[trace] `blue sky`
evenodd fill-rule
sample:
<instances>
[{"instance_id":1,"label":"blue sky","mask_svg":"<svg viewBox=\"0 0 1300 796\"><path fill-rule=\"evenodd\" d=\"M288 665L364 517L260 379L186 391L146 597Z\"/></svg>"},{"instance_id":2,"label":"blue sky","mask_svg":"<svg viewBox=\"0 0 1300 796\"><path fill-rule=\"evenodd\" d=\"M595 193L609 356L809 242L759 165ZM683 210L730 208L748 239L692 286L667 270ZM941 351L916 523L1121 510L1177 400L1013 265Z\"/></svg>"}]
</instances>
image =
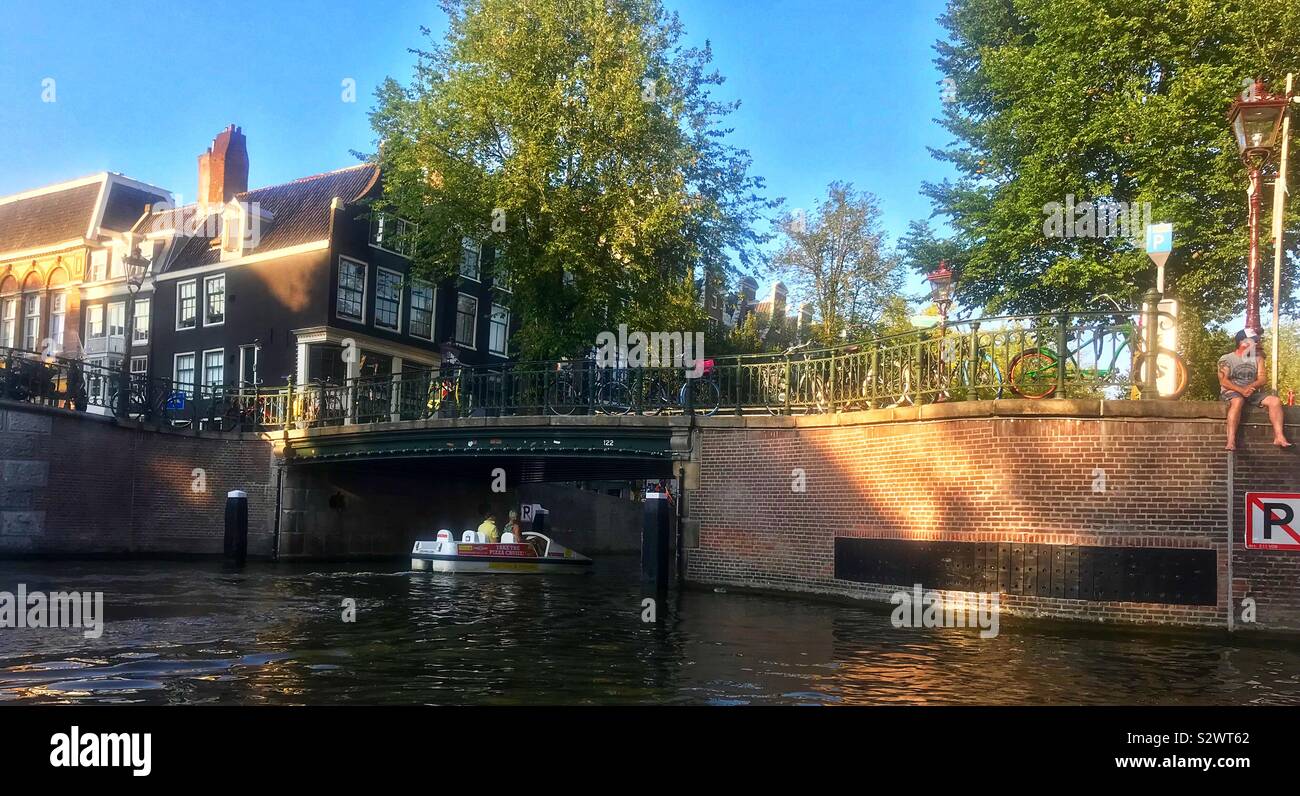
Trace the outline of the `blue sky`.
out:
<instances>
[{"instance_id":1,"label":"blue sky","mask_svg":"<svg viewBox=\"0 0 1300 796\"><path fill-rule=\"evenodd\" d=\"M59 0L8 0L0 24L0 196L102 170L117 171L192 198L196 190L196 157L228 123L240 124L248 138L252 188L351 165L350 150L371 150L374 142L367 118L373 88L387 75L406 81L413 59L407 48L421 45L420 24L441 31L445 20L434 0L389 0L380 4L329 0L168 2ZM767 178L771 195L786 197L788 208L809 208L831 180L848 180L880 197L886 230L895 241L911 219L928 217L929 204L917 193L922 180L943 178L949 170L929 157L925 146L942 146L949 137L933 120L940 114L940 77L932 62L943 0L900 3L871 0L664 0L682 16L690 42L712 41L717 69L728 79L719 94L744 103L732 119L735 143L752 151L755 172ZM357 102L342 102L343 79L356 80ZM44 79L54 78L54 102L42 102Z\"/></svg>"}]
</instances>

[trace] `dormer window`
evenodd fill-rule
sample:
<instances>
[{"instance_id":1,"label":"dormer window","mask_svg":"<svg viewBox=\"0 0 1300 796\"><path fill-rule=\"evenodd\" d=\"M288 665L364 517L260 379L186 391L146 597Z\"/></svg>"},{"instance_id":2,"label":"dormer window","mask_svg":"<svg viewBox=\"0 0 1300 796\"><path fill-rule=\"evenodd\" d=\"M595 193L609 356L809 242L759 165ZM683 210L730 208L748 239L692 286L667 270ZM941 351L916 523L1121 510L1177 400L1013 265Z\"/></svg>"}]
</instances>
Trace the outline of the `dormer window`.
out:
<instances>
[{"instance_id":1,"label":"dormer window","mask_svg":"<svg viewBox=\"0 0 1300 796\"><path fill-rule=\"evenodd\" d=\"M232 201L226 205L222 213L221 247L223 260L231 259L243 256L254 250L259 244L262 236L272 220L272 214L263 210L257 202L246 202Z\"/></svg>"}]
</instances>

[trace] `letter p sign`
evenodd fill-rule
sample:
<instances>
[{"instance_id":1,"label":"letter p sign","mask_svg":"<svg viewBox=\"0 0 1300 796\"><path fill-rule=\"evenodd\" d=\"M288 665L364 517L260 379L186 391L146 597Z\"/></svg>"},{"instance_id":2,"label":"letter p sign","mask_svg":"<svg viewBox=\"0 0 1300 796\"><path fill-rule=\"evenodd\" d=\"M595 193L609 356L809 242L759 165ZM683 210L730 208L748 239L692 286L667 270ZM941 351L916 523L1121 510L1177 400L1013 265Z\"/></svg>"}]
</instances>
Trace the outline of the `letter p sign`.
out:
<instances>
[{"instance_id":1,"label":"letter p sign","mask_svg":"<svg viewBox=\"0 0 1300 796\"><path fill-rule=\"evenodd\" d=\"M1300 527L1296 522L1297 514L1300 509L1300 494L1274 493L1246 493L1246 530L1245 547L1253 549L1286 550L1300 551Z\"/></svg>"}]
</instances>

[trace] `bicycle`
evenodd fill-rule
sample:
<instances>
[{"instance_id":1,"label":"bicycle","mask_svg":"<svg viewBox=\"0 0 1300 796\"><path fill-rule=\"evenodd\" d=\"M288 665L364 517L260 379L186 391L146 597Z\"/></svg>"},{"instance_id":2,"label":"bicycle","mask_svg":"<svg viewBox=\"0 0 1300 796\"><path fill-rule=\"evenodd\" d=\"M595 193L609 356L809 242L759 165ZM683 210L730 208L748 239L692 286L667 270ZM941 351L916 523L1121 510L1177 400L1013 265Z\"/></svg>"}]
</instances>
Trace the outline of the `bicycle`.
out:
<instances>
[{"instance_id":1,"label":"bicycle","mask_svg":"<svg viewBox=\"0 0 1300 796\"><path fill-rule=\"evenodd\" d=\"M444 369L435 376L431 370L427 394L425 419L437 417L468 415L473 409L473 396L471 391L462 391L463 375L463 367L457 362L452 362L449 367Z\"/></svg>"},{"instance_id":2,"label":"bicycle","mask_svg":"<svg viewBox=\"0 0 1300 796\"><path fill-rule=\"evenodd\" d=\"M572 363L562 362L556 363L554 380L547 386L545 398L547 410L556 415L572 415L582 406L586 405L586 400L579 386L578 380L573 371Z\"/></svg>"},{"instance_id":3,"label":"bicycle","mask_svg":"<svg viewBox=\"0 0 1300 796\"><path fill-rule=\"evenodd\" d=\"M1122 373L1119 364L1125 348L1131 361L1129 373L1136 384L1147 384L1147 368L1154 366L1156 381L1171 373L1174 377L1174 389L1162 398L1177 399L1187 390L1188 374L1186 365L1178 353L1169 349L1159 348L1153 357L1140 349L1141 339L1136 326L1130 319L1115 326L1113 332L1118 343L1114 345L1108 366L1087 368L1080 365L1079 355L1086 349L1082 343L1071 349L1067 343L1065 354L1065 372L1060 371L1062 356L1048 346L1038 346L1022 351L1011 360L1008 371L1009 388L1019 397L1035 400L1053 397L1058 390L1063 376L1069 381L1072 367L1074 378L1102 383ZM1100 364L1107 330L1103 328L1093 337L1094 357Z\"/></svg>"},{"instance_id":4,"label":"bicycle","mask_svg":"<svg viewBox=\"0 0 1300 796\"><path fill-rule=\"evenodd\" d=\"M670 378L675 382L677 370L659 371L652 375L646 389L645 413L655 415L671 410L685 410L689 400L693 412L705 416L713 416L721 406L721 390L713 374L715 362L710 359L701 361L701 375L697 377L686 376L683 371L683 382L677 390L672 389Z\"/></svg>"},{"instance_id":5,"label":"bicycle","mask_svg":"<svg viewBox=\"0 0 1300 796\"><path fill-rule=\"evenodd\" d=\"M811 395L811 400L803 409L807 412L824 412L829 410L829 393L825 381L813 368L807 350L813 343L812 339L790 346L781 353L782 361L768 364L761 380L764 409L771 415L783 414L788 402L792 407L798 402L799 396ZM805 351L802 361L796 364L789 361L792 356L800 351ZM791 393L789 381L794 377L795 389Z\"/></svg>"}]
</instances>

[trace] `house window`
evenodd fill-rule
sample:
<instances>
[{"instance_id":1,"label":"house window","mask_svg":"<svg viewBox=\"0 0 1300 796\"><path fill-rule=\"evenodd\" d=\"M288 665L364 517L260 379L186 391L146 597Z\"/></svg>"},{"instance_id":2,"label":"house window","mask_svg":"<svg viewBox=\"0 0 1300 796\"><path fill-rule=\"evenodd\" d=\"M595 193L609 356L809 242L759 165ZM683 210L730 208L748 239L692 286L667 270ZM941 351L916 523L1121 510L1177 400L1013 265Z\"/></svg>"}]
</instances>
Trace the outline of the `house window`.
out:
<instances>
[{"instance_id":1,"label":"house window","mask_svg":"<svg viewBox=\"0 0 1300 796\"><path fill-rule=\"evenodd\" d=\"M109 253L105 248L91 252L88 281L92 282L104 280L107 276L108 261Z\"/></svg>"},{"instance_id":2,"label":"house window","mask_svg":"<svg viewBox=\"0 0 1300 796\"><path fill-rule=\"evenodd\" d=\"M463 293L458 295L456 330L455 339L458 344L472 349L475 348L478 301L475 297Z\"/></svg>"},{"instance_id":3,"label":"house window","mask_svg":"<svg viewBox=\"0 0 1300 796\"><path fill-rule=\"evenodd\" d=\"M197 285L195 279L178 283L177 288L177 330L196 328L197 323Z\"/></svg>"},{"instance_id":4,"label":"house window","mask_svg":"<svg viewBox=\"0 0 1300 796\"><path fill-rule=\"evenodd\" d=\"M497 259L493 264L493 287L506 292L513 292L510 285L511 279L511 275L509 270L503 260Z\"/></svg>"},{"instance_id":5,"label":"house window","mask_svg":"<svg viewBox=\"0 0 1300 796\"><path fill-rule=\"evenodd\" d=\"M148 356L133 356L130 361L130 372L133 374L146 374L148 370Z\"/></svg>"},{"instance_id":6,"label":"house window","mask_svg":"<svg viewBox=\"0 0 1300 796\"><path fill-rule=\"evenodd\" d=\"M143 345L148 343L150 327L150 299L137 299L133 306L132 342L136 345Z\"/></svg>"},{"instance_id":7,"label":"house window","mask_svg":"<svg viewBox=\"0 0 1300 796\"><path fill-rule=\"evenodd\" d=\"M400 318L402 287L402 274L380 268L377 272L376 297L374 323L376 327L387 328L395 331L400 328Z\"/></svg>"},{"instance_id":8,"label":"house window","mask_svg":"<svg viewBox=\"0 0 1300 796\"><path fill-rule=\"evenodd\" d=\"M23 349L30 351L36 351L40 343L39 336L41 313L40 307L41 303L39 294L24 295Z\"/></svg>"},{"instance_id":9,"label":"house window","mask_svg":"<svg viewBox=\"0 0 1300 796\"><path fill-rule=\"evenodd\" d=\"M490 321L489 352L501 356L507 356L508 333L510 317L510 309L493 303Z\"/></svg>"},{"instance_id":10,"label":"house window","mask_svg":"<svg viewBox=\"0 0 1300 796\"><path fill-rule=\"evenodd\" d=\"M475 281L480 281L480 263L481 247L479 242L465 236L462 240L462 253L459 271L460 276Z\"/></svg>"},{"instance_id":11,"label":"house window","mask_svg":"<svg viewBox=\"0 0 1300 796\"><path fill-rule=\"evenodd\" d=\"M3 299L3 305L0 309L0 345L9 348L14 348L16 340L16 318L18 301L16 297Z\"/></svg>"},{"instance_id":12,"label":"house window","mask_svg":"<svg viewBox=\"0 0 1300 796\"><path fill-rule=\"evenodd\" d=\"M391 214L379 212L372 215L371 232L371 243L381 248L408 258L412 256L414 249L414 238L416 231L416 225L410 223Z\"/></svg>"},{"instance_id":13,"label":"house window","mask_svg":"<svg viewBox=\"0 0 1300 796\"><path fill-rule=\"evenodd\" d=\"M224 275L206 278L205 283L205 295L204 326L219 325L224 322L225 296L225 279Z\"/></svg>"},{"instance_id":14,"label":"house window","mask_svg":"<svg viewBox=\"0 0 1300 796\"><path fill-rule=\"evenodd\" d=\"M195 356L193 352L174 355L173 379L176 389L180 390L191 396L194 394L195 376Z\"/></svg>"},{"instance_id":15,"label":"house window","mask_svg":"<svg viewBox=\"0 0 1300 796\"><path fill-rule=\"evenodd\" d=\"M56 350L61 351L63 346L67 299L66 293L61 292L51 295L50 337L55 346Z\"/></svg>"},{"instance_id":16,"label":"house window","mask_svg":"<svg viewBox=\"0 0 1300 796\"><path fill-rule=\"evenodd\" d=\"M336 312L339 317L360 321L364 321L365 264L343 258L340 259Z\"/></svg>"},{"instance_id":17,"label":"house window","mask_svg":"<svg viewBox=\"0 0 1300 796\"><path fill-rule=\"evenodd\" d=\"M87 307L87 337L92 339L104 337L106 332L104 324L104 307L101 303Z\"/></svg>"},{"instance_id":18,"label":"house window","mask_svg":"<svg viewBox=\"0 0 1300 796\"><path fill-rule=\"evenodd\" d=\"M110 337L123 337L125 334L125 302L116 302L108 305L108 333Z\"/></svg>"},{"instance_id":19,"label":"house window","mask_svg":"<svg viewBox=\"0 0 1300 796\"><path fill-rule=\"evenodd\" d=\"M224 383L224 349L216 349L203 352L202 386L205 388L205 392L212 392L214 388L221 387Z\"/></svg>"},{"instance_id":20,"label":"house window","mask_svg":"<svg viewBox=\"0 0 1300 796\"><path fill-rule=\"evenodd\" d=\"M432 340L433 320L434 288L432 284L425 282L413 282L411 289L411 314L409 326L409 333L413 336L428 340Z\"/></svg>"}]
</instances>

